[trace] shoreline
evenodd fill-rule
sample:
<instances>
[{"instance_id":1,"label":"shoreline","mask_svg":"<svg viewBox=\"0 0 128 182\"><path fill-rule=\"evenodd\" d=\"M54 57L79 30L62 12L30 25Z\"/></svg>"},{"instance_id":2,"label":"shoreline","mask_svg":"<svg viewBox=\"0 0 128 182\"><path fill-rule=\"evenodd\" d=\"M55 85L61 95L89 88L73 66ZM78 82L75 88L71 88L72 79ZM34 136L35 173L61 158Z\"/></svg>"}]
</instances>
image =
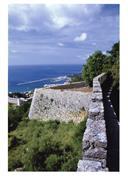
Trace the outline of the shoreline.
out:
<instances>
[{"instance_id":1,"label":"shoreline","mask_svg":"<svg viewBox=\"0 0 128 182\"><path fill-rule=\"evenodd\" d=\"M50 89L61 90L61 91L66 90L78 91L85 92L89 92L93 89L92 88L88 86L85 82L86 81L81 81L79 82L66 82L62 84L50 84L44 87L39 88L38 89ZM35 89L33 90L24 92L9 92L8 95L9 98L14 98L18 99L22 98L24 99L28 99L33 97L34 91L36 88Z\"/></svg>"},{"instance_id":2,"label":"shoreline","mask_svg":"<svg viewBox=\"0 0 128 182\"><path fill-rule=\"evenodd\" d=\"M72 79L76 77L81 75L81 72L78 73L70 74L69 76L69 74L61 76L50 78L45 78L37 80L28 81L15 84L17 85L15 86L20 86L24 85L33 84L39 82L43 82L45 80L52 80L52 83L47 83L39 87L36 87L32 89L24 91L18 91L18 89L15 91L8 91L8 94L19 94L17 93L23 94L35 92L33 91L37 88L46 88L55 87L68 84L74 83L77 81L72 81ZM56 83L57 82L59 83Z\"/></svg>"}]
</instances>

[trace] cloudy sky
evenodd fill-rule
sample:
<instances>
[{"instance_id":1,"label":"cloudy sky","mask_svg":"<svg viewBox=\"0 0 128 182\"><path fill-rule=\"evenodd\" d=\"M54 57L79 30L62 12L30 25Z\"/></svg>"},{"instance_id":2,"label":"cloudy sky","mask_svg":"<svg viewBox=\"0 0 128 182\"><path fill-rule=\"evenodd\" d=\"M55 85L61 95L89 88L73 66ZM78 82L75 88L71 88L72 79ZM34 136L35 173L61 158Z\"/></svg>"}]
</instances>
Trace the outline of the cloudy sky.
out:
<instances>
[{"instance_id":1,"label":"cloudy sky","mask_svg":"<svg viewBox=\"0 0 128 182\"><path fill-rule=\"evenodd\" d=\"M41 4L36 5L9 5L9 65L19 65L42 64L83 64L90 54L97 50L100 50L104 52L111 49L112 45L119 40L119 5L57 5Z\"/></svg>"}]
</instances>

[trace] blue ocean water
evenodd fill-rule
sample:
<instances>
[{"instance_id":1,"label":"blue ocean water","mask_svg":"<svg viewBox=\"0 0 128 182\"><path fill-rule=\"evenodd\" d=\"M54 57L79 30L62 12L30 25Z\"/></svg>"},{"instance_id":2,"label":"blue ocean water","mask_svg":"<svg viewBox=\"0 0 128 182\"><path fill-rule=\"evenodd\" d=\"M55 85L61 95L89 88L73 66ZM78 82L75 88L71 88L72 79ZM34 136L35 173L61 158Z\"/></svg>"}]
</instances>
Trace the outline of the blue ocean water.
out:
<instances>
[{"instance_id":1,"label":"blue ocean water","mask_svg":"<svg viewBox=\"0 0 128 182\"><path fill-rule=\"evenodd\" d=\"M29 65L25 66L9 66L9 72L8 76L9 84L8 82L9 89L8 87L9 92L24 92L28 91L33 90L36 88L40 88L47 85L52 84L63 84L63 83L68 81L70 76L74 74L80 73L82 69L82 65L30 65L32 66Z\"/></svg>"}]
</instances>

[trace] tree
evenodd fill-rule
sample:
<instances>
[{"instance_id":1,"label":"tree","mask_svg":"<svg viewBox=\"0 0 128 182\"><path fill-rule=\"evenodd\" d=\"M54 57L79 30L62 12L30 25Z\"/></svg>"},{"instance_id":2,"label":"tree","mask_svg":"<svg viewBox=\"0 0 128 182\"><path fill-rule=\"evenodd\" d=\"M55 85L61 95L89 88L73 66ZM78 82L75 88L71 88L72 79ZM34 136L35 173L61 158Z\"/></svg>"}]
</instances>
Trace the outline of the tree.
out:
<instances>
[{"instance_id":1,"label":"tree","mask_svg":"<svg viewBox=\"0 0 128 182\"><path fill-rule=\"evenodd\" d=\"M119 42L117 43L115 43L112 47L111 51L107 51L108 53L107 58L106 56L105 62L103 67L103 71L108 72L110 72L113 80L113 86L114 86L118 87L119 85Z\"/></svg>"},{"instance_id":2,"label":"tree","mask_svg":"<svg viewBox=\"0 0 128 182\"><path fill-rule=\"evenodd\" d=\"M83 65L82 74L83 79L84 79L89 86L92 86L92 82L94 77L104 72L111 74L113 81L113 85L119 85L119 42L113 45L111 50L106 52L108 53L105 56L101 51L97 51L90 56L87 60L85 65Z\"/></svg>"},{"instance_id":3,"label":"tree","mask_svg":"<svg viewBox=\"0 0 128 182\"><path fill-rule=\"evenodd\" d=\"M106 56L104 54L103 55L101 51L96 51L95 53L90 56L87 60L87 63L83 66L82 75L83 79L87 82L87 85L88 83L91 87L92 85L93 78L101 73L103 69L103 66L104 60Z\"/></svg>"}]
</instances>

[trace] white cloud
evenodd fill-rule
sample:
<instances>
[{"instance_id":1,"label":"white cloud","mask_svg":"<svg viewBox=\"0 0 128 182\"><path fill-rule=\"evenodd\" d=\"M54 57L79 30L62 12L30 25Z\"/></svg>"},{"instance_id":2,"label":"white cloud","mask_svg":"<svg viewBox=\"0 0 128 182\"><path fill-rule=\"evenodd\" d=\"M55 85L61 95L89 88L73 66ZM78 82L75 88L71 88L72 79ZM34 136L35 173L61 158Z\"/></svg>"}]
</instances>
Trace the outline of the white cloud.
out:
<instances>
[{"instance_id":1,"label":"white cloud","mask_svg":"<svg viewBox=\"0 0 128 182\"><path fill-rule=\"evenodd\" d=\"M71 20L66 17L62 17L56 16L54 15L52 18L52 20L56 28L62 28L67 25L71 23Z\"/></svg>"},{"instance_id":2,"label":"white cloud","mask_svg":"<svg viewBox=\"0 0 128 182\"><path fill-rule=\"evenodd\" d=\"M30 4L28 5L10 5L9 8L9 28L14 29L21 31L28 31L32 29L33 30L41 31L45 27L50 27L51 29L55 28L56 29L60 29L66 26L79 26L86 18L90 19L91 18L97 13L99 13L102 7L101 5L80 5L68 4L64 5L58 4L52 4L34 5Z\"/></svg>"},{"instance_id":3,"label":"white cloud","mask_svg":"<svg viewBox=\"0 0 128 182\"><path fill-rule=\"evenodd\" d=\"M27 63L28 57L29 60L33 59L32 64L36 61L38 62L38 58L42 60L42 56L47 63L48 59L56 62L62 59L63 64L67 60L71 60L72 63L76 63L81 62L79 63L85 62L89 54L93 53L97 48L100 50L109 50L109 45L111 42L115 42L118 36L118 14L117 17L109 15L109 12L112 11L111 8L107 10L107 4L106 6L106 10L102 9L102 5L77 4L34 4L30 5L30 4L23 5L19 4L14 5L10 4L9 7L9 52L13 57L19 56L20 63ZM32 56L36 54L37 58ZM110 34L106 34L109 30ZM104 29L105 25L107 27Z\"/></svg>"},{"instance_id":4,"label":"white cloud","mask_svg":"<svg viewBox=\"0 0 128 182\"><path fill-rule=\"evenodd\" d=\"M77 42L82 42L86 40L87 38L87 34L85 33L81 33L80 35L74 38L74 41Z\"/></svg>"},{"instance_id":5,"label":"white cloud","mask_svg":"<svg viewBox=\"0 0 128 182\"><path fill-rule=\"evenodd\" d=\"M60 42L59 41L58 46L63 47L64 45L64 44Z\"/></svg>"}]
</instances>

